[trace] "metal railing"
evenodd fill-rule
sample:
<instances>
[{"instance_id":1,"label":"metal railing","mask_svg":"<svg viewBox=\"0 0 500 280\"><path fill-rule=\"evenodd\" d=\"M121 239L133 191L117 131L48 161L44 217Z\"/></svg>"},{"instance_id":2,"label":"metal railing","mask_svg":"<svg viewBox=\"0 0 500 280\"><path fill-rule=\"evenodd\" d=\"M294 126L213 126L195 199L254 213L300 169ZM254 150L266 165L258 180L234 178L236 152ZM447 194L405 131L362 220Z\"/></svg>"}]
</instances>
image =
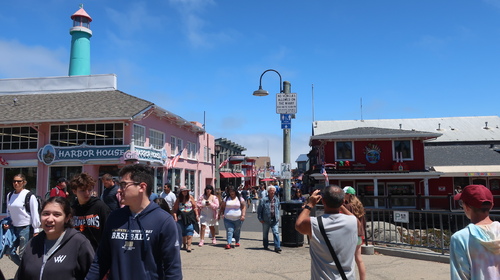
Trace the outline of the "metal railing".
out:
<instances>
[{"instance_id":1,"label":"metal railing","mask_svg":"<svg viewBox=\"0 0 500 280\"><path fill-rule=\"evenodd\" d=\"M449 247L452 234L468 225L470 222L463 211L430 211L407 209L384 209L366 208L366 221L365 244L382 245L411 249L425 248L442 255L449 254ZM492 220L500 221L500 214L489 213Z\"/></svg>"}]
</instances>

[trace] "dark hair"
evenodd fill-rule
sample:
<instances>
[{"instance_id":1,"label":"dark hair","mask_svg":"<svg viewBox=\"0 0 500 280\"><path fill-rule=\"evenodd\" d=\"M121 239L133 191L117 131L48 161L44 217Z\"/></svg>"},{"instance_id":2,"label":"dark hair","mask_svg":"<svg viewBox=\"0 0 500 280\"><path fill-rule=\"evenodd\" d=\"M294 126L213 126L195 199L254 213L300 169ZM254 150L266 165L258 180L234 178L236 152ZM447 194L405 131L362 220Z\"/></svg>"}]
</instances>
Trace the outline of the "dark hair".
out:
<instances>
[{"instance_id":1,"label":"dark hair","mask_svg":"<svg viewBox=\"0 0 500 280\"><path fill-rule=\"evenodd\" d=\"M345 193L344 192L339 186L333 185L331 186L325 187L323 190L323 194L322 199L324 204L331 208L338 208L342 205L344 201L344 197Z\"/></svg>"},{"instance_id":2,"label":"dark hair","mask_svg":"<svg viewBox=\"0 0 500 280\"><path fill-rule=\"evenodd\" d=\"M172 187L170 183L166 183L165 182L164 187L166 186L170 189L172 189Z\"/></svg>"},{"instance_id":3,"label":"dark hair","mask_svg":"<svg viewBox=\"0 0 500 280\"><path fill-rule=\"evenodd\" d=\"M57 184L59 184L67 181L66 178L62 177L57 180Z\"/></svg>"},{"instance_id":4,"label":"dark hair","mask_svg":"<svg viewBox=\"0 0 500 280\"><path fill-rule=\"evenodd\" d=\"M107 173L101 176L101 180L107 180L105 181L112 180L113 180L113 176L111 174Z\"/></svg>"},{"instance_id":5,"label":"dark hair","mask_svg":"<svg viewBox=\"0 0 500 280\"><path fill-rule=\"evenodd\" d=\"M189 201L190 197L189 191L188 189L184 189L184 190L179 192L178 197L178 199L180 203L184 203L188 201ZM184 196L184 191L187 191L187 194L185 195Z\"/></svg>"},{"instance_id":6,"label":"dark hair","mask_svg":"<svg viewBox=\"0 0 500 280\"><path fill-rule=\"evenodd\" d=\"M240 194L237 190L233 185L228 185L230 186L226 187L226 194L227 192L226 202L229 198L230 200L230 191L234 191L239 201L240 199L241 201Z\"/></svg>"},{"instance_id":7,"label":"dark hair","mask_svg":"<svg viewBox=\"0 0 500 280\"><path fill-rule=\"evenodd\" d=\"M84 188L85 190L92 189L95 185L95 181L93 177L87 173L83 172L74 176L70 182L70 188L75 191L79 188Z\"/></svg>"},{"instance_id":8,"label":"dark hair","mask_svg":"<svg viewBox=\"0 0 500 280\"><path fill-rule=\"evenodd\" d=\"M205 188L204 193L205 196L207 190L211 190L212 195L214 195L214 190L213 186L209 185L208 184Z\"/></svg>"},{"instance_id":9,"label":"dark hair","mask_svg":"<svg viewBox=\"0 0 500 280\"><path fill-rule=\"evenodd\" d=\"M23 179L23 181L27 181L25 175L20 173L20 174L13 175L15 176L12 178L19 177Z\"/></svg>"},{"instance_id":10,"label":"dark hair","mask_svg":"<svg viewBox=\"0 0 500 280\"><path fill-rule=\"evenodd\" d=\"M73 227L72 209L71 208L70 203L67 199L63 197L55 196L56 197L51 197L43 203L42 208L42 213L44 209L49 203L56 203L60 205L66 217L69 217L68 222L64 223L64 228L69 228Z\"/></svg>"},{"instance_id":11,"label":"dark hair","mask_svg":"<svg viewBox=\"0 0 500 280\"><path fill-rule=\"evenodd\" d=\"M170 214L171 214L171 210L168 204L165 200L166 199L161 198L157 198L153 201L156 203L161 207L159 208L161 208Z\"/></svg>"},{"instance_id":12,"label":"dark hair","mask_svg":"<svg viewBox=\"0 0 500 280\"><path fill-rule=\"evenodd\" d=\"M126 174L130 174L130 178L135 182L142 182L146 183L146 193L149 198L150 194L151 196L154 179L154 173L152 168L144 164L130 164L132 165L127 165L122 168L119 172L119 176L123 178Z\"/></svg>"}]
</instances>

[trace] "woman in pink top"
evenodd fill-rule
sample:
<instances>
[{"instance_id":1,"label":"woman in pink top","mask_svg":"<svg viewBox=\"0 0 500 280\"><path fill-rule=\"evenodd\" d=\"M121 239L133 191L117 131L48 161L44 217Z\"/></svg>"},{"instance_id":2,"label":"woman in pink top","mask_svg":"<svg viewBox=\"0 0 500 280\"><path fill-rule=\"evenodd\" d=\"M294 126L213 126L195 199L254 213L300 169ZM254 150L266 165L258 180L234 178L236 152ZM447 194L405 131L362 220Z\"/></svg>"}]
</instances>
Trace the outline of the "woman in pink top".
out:
<instances>
[{"instance_id":1,"label":"woman in pink top","mask_svg":"<svg viewBox=\"0 0 500 280\"><path fill-rule=\"evenodd\" d=\"M226 231L227 239L227 244L224 249L231 249L231 244L234 235L235 243L235 247L239 247L240 233L242 224L245 219L246 207L246 203L235 188L232 186L228 186L226 190L228 194L226 198L221 204L219 212L219 218L224 215L224 223Z\"/></svg>"},{"instance_id":2,"label":"woman in pink top","mask_svg":"<svg viewBox=\"0 0 500 280\"><path fill-rule=\"evenodd\" d=\"M198 198L197 205L200 210L200 225L201 223L200 240L199 245L200 247L204 245L205 230L208 225L212 239L212 244L216 244L215 230L215 226L217 222L217 211L219 207L219 202L218 198L214 194L214 189L212 185L207 185L205 189L204 194Z\"/></svg>"}]
</instances>

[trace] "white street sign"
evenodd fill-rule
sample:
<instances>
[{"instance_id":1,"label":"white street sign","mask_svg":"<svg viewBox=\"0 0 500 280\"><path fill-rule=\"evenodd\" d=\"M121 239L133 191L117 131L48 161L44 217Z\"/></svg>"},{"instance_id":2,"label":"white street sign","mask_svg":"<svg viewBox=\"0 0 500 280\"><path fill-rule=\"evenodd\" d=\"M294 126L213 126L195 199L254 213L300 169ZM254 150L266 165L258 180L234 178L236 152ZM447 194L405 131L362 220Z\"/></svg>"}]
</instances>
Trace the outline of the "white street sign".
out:
<instances>
[{"instance_id":1,"label":"white street sign","mask_svg":"<svg viewBox=\"0 0 500 280\"><path fill-rule=\"evenodd\" d=\"M279 114L296 114L297 110L297 94L295 93L278 93L276 96L276 113Z\"/></svg>"}]
</instances>

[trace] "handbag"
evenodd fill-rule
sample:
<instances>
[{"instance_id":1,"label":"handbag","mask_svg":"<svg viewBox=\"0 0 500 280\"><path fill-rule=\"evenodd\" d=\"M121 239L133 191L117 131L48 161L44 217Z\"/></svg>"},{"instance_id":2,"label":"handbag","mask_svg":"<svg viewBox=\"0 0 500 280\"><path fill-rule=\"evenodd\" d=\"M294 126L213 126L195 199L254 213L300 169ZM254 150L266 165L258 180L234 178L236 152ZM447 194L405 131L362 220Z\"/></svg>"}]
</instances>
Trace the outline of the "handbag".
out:
<instances>
[{"instance_id":1,"label":"handbag","mask_svg":"<svg viewBox=\"0 0 500 280\"><path fill-rule=\"evenodd\" d=\"M333 258L337 268L343 280L347 280L347 278L344 271L336 254L325 232L322 220L322 216L320 216L316 219L318 220L318 225L319 227L326 244L327 244L328 247Z\"/></svg>"}]
</instances>

